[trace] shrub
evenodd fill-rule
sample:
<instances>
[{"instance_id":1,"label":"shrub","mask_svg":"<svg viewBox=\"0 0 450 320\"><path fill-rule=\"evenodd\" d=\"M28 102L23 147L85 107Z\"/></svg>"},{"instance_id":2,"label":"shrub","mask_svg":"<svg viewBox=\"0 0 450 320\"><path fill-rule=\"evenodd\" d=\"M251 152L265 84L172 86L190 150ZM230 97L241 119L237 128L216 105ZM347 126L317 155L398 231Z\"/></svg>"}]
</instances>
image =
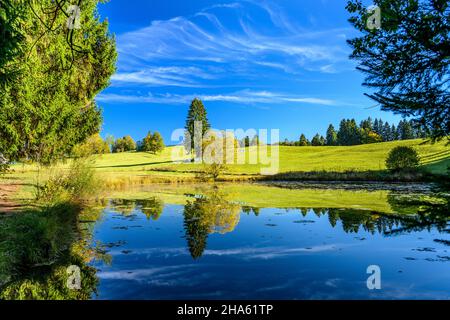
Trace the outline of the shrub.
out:
<instances>
[{"instance_id":1,"label":"shrub","mask_svg":"<svg viewBox=\"0 0 450 320\"><path fill-rule=\"evenodd\" d=\"M419 166L420 160L419 156L417 152L414 148L406 146L398 146L391 150L386 160L386 166L389 170L396 171L408 169L413 169Z\"/></svg>"},{"instance_id":2,"label":"shrub","mask_svg":"<svg viewBox=\"0 0 450 320\"><path fill-rule=\"evenodd\" d=\"M37 192L36 196L37 200L50 204L67 201L74 201L74 202L91 197L100 189L100 183L96 177L94 170L87 159L81 158L73 161L68 172L59 172L50 178L41 186L37 186Z\"/></svg>"},{"instance_id":3,"label":"shrub","mask_svg":"<svg viewBox=\"0 0 450 320\"><path fill-rule=\"evenodd\" d=\"M197 173L196 178L204 182L212 181L216 181L219 177L221 175L225 172L227 168L226 165L217 163L214 163L210 164L205 164L203 170Z\"/></svg>"}]
</instances>

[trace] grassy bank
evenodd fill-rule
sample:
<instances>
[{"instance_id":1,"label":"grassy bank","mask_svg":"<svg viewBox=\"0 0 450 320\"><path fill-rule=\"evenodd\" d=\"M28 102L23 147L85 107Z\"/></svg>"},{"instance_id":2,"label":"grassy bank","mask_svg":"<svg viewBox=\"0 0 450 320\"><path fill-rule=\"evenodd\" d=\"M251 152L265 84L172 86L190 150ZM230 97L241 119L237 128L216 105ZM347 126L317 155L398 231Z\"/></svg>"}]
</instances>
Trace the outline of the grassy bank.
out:
<instances>
[{"instance_id":1,"label":"grassy bank","mask_svg":"<svg viewBox=\"0 0 450 320\"><path fill-rule=\"evenodd\" d=\"M228 165L224 173L220 176L219 181L233 182L244 182L264 180L313 181L364 181L405 182L428 181L436 175L444 175L450 163L450 148L445 141L435 144L427 143L423 140L409 140L365 145L342 147L280 147L280 164L279 173L274 176L264 176L260 175L261 165L244 164L240 165ZM97 156L91 165L95 170L103 185L108 189L117 190L156 183L192 183L197 181L196 175L203 170L203 166L199 164L181 163L172 162L172 153L182 154L180 147L168 147L162 153L157 155L141 152L120 153ZM390 150L399 145L404 146L411 146L417 149L421 158L421 165L418 173L412 173L392 174L385 169L385 160ZM0 179L0 184L20 183L23 187L15 193L14 198L19 201L29 197L33 187L37 182L38 167L34 165L22 164L16 164L12 166L13 172ZM65 162L40 171L40 180L46 180L55 172L62 170L66 170L70 167L71 159ZM256 148L246 148L246 155L247 159L256 152ZM178 160L187 159L179 155Z\"/></svg>"}]
</instances>

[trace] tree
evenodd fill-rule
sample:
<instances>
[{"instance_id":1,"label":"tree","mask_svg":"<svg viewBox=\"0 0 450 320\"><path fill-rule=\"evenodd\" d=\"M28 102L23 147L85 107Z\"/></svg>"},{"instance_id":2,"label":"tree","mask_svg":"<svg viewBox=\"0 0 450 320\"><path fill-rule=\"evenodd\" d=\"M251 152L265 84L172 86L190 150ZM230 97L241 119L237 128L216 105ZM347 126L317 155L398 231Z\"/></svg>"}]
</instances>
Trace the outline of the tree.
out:
<instances>
[{"instance_id":1,"label":"tree","mask_svg":"<svg viewBox=\"0 0 450 320\"><path fill-rule=\"evenodd\" d=\"M163 139L159 132L156 131L155 133L149 132L145 138L143 139L142 144L139 149L141 151L155 153L153 154L159 153L163 151L165 147Z\"/></svg>"},{"instance_id":2,"label":"tree","mask_svg":"<svg viewBox=\"0 0 450 320\"><path fill-rule=\"evenodd\" d=\"M99 134L95 134L87 139L85 143L75 146L72 152L75 157L86 157L92 155L106 154L110 152L110 148L107 142L103 140Z\"/></svg>"},{"instance_id":3,"label":"tree","mask_svg":"<svg viewBox=\"0 0 450 320\"><path fill-rule=\"evenodd\" d=\"M250 145L250 137L248 136L247 135L244 139L244 147L249 147Z\"/></svg>"},{"instance_id":4,"label":"tree","mask_svg":"<svg viewBox=\"0 0 450 320\"><path fill-rule=\"evenodd\" d=\"M392 136L391 127L389 123L387 122L386 121L383 127L382 136L382 140L385 141L391 141L393 140Z\"/></svg>"},{"instance_id":5,"label":"tree","mask_svg":"<svg viewBox=\"0 0 450 320\"><path fill-rule=\"evenodd\" d=\"M110 76L114 73L116 57L115 40L108 32L108 22L101 22L96 12L97 0L85 0L81 1L81 20L80 29L68 31L65 27L67 20L66 12L58 7L54 0L37 0L15 2L7 7L2 5L0 9L2 18L6 10L10 10L7 23L12 29L7 32L7 42L0 52L1 94L0 101L0 152L12 162L23 157L46 165L70 153L75 145L82 143L89 137L98 132L102 121L101 113L94 100L95 96L108 85ZM38 7L48 9L37 11ZM10 31L19 26L20 30Z\"/></svg>"},{"instance_id":6,"label":"tree","mask_svg":"<svg viewBox=\"0 0 450 320\"><path fill-rule=\"evenodd\" d=\"M334 127L331 123L330 126L328 128L326 136L326 145L331 146L336 146L338 142L337 136L337 132L336 132Z\"/></svg>"},{"instance_id":7,"label":"tree","mask_svg":"<svg viewBox=\"0 0 450 320\"><path fill-rule=\"evenodd\" d=\"M361 129L361 133L360 134L361 138L361 143L363 144L367 144L378 143L383 141L383 138L378 134L373 131L366 129Z\"/></svg>"},{"instance_id":8,"label":"tree","mask_svg":"<svg viewBox=\"0 0 450 320\"><path fill-rule=\"evenodd\" d=\"M398 133L397 131L397 127L393 124L391 128L391 135L392 141L395 141L399 139Z\"/></svg>"},{"instance_id":9,"label":"tree","mask_svg":"<svg viewBox=\"0 0 450 320\"><path fill-rule=\"evenodd\" d=\"M353 50L351 57L359 62L358 69L366 75L364 85L376 91L366 95L381 105L382 110L390 111L408 117L413 117L423 127L430 131L433 137L437 139L450 135L450 93L448 76L450 69L450 13L449 2L445 0L413 0L409 1L401 0L374 0L380 10L381 18L379 28L368 28L367 20L374 14L368 11L360 0L350 0L347 5L347 9L353 16L348 20L363 35L348 41Z\"/></svg>"},{"instance_id":10,"label":"tree","mask_svg":"<svg viewBox=\"0 0 450 320\"><path fill-rule=\"evenodd\" d=\"M343 119L340 124L340 128L338 134L338 141L339 145L347 146L352 145L357 145L361 143L360 136L360 130L356 123L357 122L353 119Z\"/></svg>"},{"instance_id":11,"label":"tree","mask_svg":"<svg viewBox=\"0 0 450 320\"><path fill-rule=\"evenodd\" d=\"M314 146L323 146L324 139L318 134L316 134L313 138L311 142L311 145Z\"/></svg>"},{"instance_id":12,"label":"tree","mask_svg":"<svg viewBox=\"0 0 450 320\"><path fill-rule=\"evenodd\" d=\"M125 136L125 137L117 139L114 144L113 148L113 152L115 153L119 153L132 151L136 150L137 146L135 141L133 140L131 136Z\"/></svg>"},{"instance_id":13,"label":"tree","mask_svg":"<svg viewBox=\"0 0 450 320\"><path fill-rule=\"evenodd\" d=\"M195 148L194 139L199 139L197 148L201 148L202 144L200 140L202 140L204 135L209 131L210 125L207 117L207 113L205 108L201 100L196 97L191 103L188 113L185 126L186 134L185 145L186 149L190 152L195 151L195 156L199 156L201 150L200 149L195 150ZM196 137L195 133L195 124L200 122L201 126L201 137Z\"/></svg>"},{"instance_id":14,"label":"tree","mask_svg":"<svg viewBox=\"0 0 450 320\"><path fill-rule=\"evenodd\" d=\"M251 141L250 146L259 146L260 144L260 140L258 135L257 135L253 136L253 137Z\"/></svg>"},{"instance_id":15,"label":"tree","mask_svg":"<svg viewBox=\"0 0 450 320\"><path fill-rule=\"evenodd\" d=\"M367 119L362 121L360 125L361 129L367 129L369 131L373 131L374 129L374 125L373 121L371 117L370 117Z\"/></svg>"},{"instance_id":16,"label":"tree","mask_svg":"<svg viewBox=\"0 0 450 320\"><path fill-rule=\"evenodd\" d=\"M306 146L310 145L310 142L309 141L304 134L301 134L301 136L299 140L299 146Z\"/></svg>"},{"instance_id":17,"label":"tree","mask_svg":"<svg viewBox=\"0 0 450 320\"><path fill-rule=\"evenodd\" d=\"M418 153L414 148L407 146L398 146L391 150L386 160L386 167L390 170L395 171L407 169L413 169L417 167L420 163L420 159Z\"/></svg>"},{"instance_id":18,"label":"tree","mask_svg":"<svg viewBox=\"0 0 450 320\"><path fill-rule=\"evenodd\" d=\"M414 139L414 134L413 129L410 122L405 120L401 120L399 123L398 127L398 131L399 139L402 140L407 140Z\"/></svg>"}]
</instances>

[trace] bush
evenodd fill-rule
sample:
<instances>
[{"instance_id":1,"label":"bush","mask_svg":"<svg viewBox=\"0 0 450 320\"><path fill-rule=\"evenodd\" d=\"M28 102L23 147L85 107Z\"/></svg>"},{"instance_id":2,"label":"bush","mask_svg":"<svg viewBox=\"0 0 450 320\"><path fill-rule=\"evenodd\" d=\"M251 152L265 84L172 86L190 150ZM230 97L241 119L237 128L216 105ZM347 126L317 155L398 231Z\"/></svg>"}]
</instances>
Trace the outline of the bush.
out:
<instances>
[{"instance_id":1,"label":"bush","mask_svg":"<svg viewBox=\"0 0 450 320\"><path fill-rule=\"evenodd\" d=\"M59 172L50 178L41 186L37 186L37 200L50 204L67 201L77 201L92 197L100 188L100 184L95 175L95 172L87 159L80 158L73 161L68 172Z\"/></svg>"},{"instance_id":2,"label":"bush","mask_svg":"<svg viewBox=\"0 0 450 320\"><path fill-rule=\"evenodd\" d=\"M395 171L411 169L417 168L420 163L420 159L417 152L414 148L406 146L399 146L391 150L386 160L386 167L390 170Z\"/></svg>"},{"instance_id":3,"label":"bush","mask_svg":"<svg viewBox=\"0 0 450 320\"><path fill-rule=\"evenodd\" d=\"M226 165L217 163L213 163L211 164L205 164L203 170L197 173L196 176L198 180L205 182L212 181L216 181L219 177L219 176L223 174L227 169Z\"/></svg>"}]
</instances>

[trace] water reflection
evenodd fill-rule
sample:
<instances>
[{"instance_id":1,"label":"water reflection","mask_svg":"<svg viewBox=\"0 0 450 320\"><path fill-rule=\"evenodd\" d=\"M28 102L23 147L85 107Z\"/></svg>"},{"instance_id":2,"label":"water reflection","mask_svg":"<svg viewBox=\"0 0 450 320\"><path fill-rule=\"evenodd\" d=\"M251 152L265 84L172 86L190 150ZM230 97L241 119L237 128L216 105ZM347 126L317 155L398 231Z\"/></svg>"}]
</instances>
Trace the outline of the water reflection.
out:
<instances>
[{"instance_id":1,"label":"water reflection","mask_svg":"<svg viewBox=\"0 0 450 320\"><path fill-rule=\"evenodd\" d=\"M154 196L139 200L116 199L98 203L80 212L66 207L55 207L45 214L32 212L16 217L0 218L0 299L86 299L95 298L99 284L99 269L118 268L113 275L120 278L131 279L143 274L153 278L153 270L174 270L189 265L194 260L209 272L215 268L207 264L214 258L214 264L228 265L230 257L238 253L247 257L234 275L239 279L250 276L259 269L270 268L264 261L286 257L299 264L292 255L320 252L327 257L337 250L333 244L325 244L332 233L347 241L346 245L353 245L352 241L373 235L372 241L375 245L388 246L394 244L394 236L405 235L415 232L422 232L421 236L430 234L436 229L441 236L449 233L449 200L444 196L431 198L407 195L391 194L386 198L395 214L383 213L368 210L337 208L305 208L263 209L236 202L234 195L219 187L210 187L200 192L186 195L189 199L182 205L171 205L164 202L162 198ZM79 265L82 275L82 290L69 290L66 285L68 277L66 270L70 265ZM447 247L450 241L432 235L430 241ZM448 255L441 254L437 257L427 257L428 261L449 262ZM300 228L283 224L286 216ZM415 252L432 252L429 246L425 248L414 248ZM242 247L243 238L256 246ZM352 263L352 259L367 252L356 252L347 263ZM322 262L316 261L307 268L320 267ZM307 232L314 232L315 244L308 237ZM299 297L292 292L286 291L286 297ZM174 265L165 265L169 259L176 259ZM114 283L107 291L116 294ZM129 265L137 267L137 271L126 270ZM172 291L168 292L166 298L174 297ZM353 239L342 235L359 235ZM222 239L221 246L217 247L217 239ZM177 238L177 231L183 235L183 239ZM216 279L225 288L227 283ZM241 275L240 270L252 271ZM176 283L175 279L170 279L169 283ZM124 298L139 298L131 295ZM400 259L414 259L409 256ZM146 253L142 258L139 252Z\"/></svg>"},{"instance_id":2,"label":"water reflection","mask_svg":"<svg viewBox=\"0 0 450 320\"><path fill-rule=\"evenodd\" d=\"M96 269L89 265L92 260L98 257L88 244L92 236L93 225L98 220L102 213L102 207L96 209L90 208L79 214L79 208L71 205L58 205L39 211L31 211L18 215L0 218L0 299L19 300L27 299L40 300L84 300L91 299L92 295L96 293L98 282L96 275ZM70 274L67 273L68 267L74 265L79 266L81 278L81 290L70 290L67 284Z\"/></svg>"},{"instance_id":3,"label":"water reflection","mask_svg":"<svg viewBox=\"0 0 450 320\"><path fill-rule=\"evenodd\" d=\"M215 187L204 195L196 196L194 200L189 200L184 207L184 225L186 233L187 244L192 257L196 259L200 258L206 248L208 235L212 233L216 233L225 234L233 231L239 222L241 209L241 206L228 200L226 194L220 192L219 188Z\"/></svg>"}]
</instances>

